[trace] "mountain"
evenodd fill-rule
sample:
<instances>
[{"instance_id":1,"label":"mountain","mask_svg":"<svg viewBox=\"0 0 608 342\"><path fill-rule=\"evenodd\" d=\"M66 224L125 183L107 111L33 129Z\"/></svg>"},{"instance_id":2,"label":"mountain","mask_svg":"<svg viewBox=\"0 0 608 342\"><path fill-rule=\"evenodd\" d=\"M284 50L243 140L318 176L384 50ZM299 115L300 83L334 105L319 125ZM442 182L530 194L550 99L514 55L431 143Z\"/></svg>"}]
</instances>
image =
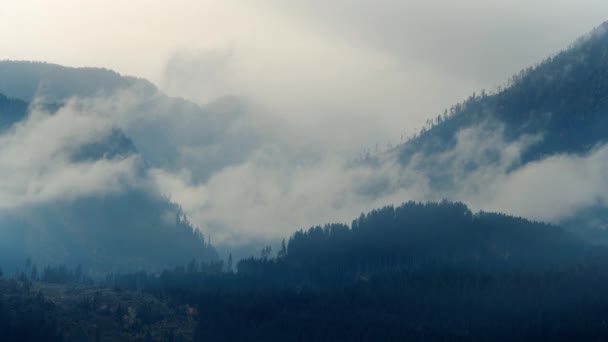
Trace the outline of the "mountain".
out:
<instances>
[{"instance_id":1,"label":"mountain","mask_svg":"<svg viewBox=\"0 0 608 342\"><path fill-rule=\"evenodd\" d=\"M114 271L130 271L138 269L159 270L181 264L193 259L208 261L217 260L217 255L214 249L198 230L188 222L178 205L155 193L132 189L121 194L82 198L72 201L64 201L4 215L0 220L0 258L3 268L10 271L23 264L24 260L29 259L41 266L63 264L73 266L80 265L92 275L98 275Z\"/></svg>"},{"instance_id":2,"label":"mountain","mask_svg":"<svg viewBox=\"0 0 608 342\"><path fill-rule=\"evenodd\" d=\"M422 150L429 153L447 150L456 142L456 134L463 129L488 121L496 121L504 125L506 139L513 140L525 134L542 134L543 139L524 154L523 163L533 161L545 156L561 153L583 153L608 140L608 22L603 24L587 35L581 38L569 48L547 59L535 66L527 68L511 78L505 87L490 95L484 92L480 95L473 95L463 103L458 104L446 111L445 116L439 115L432 127L423 130L419 136L400 147L400 159L402 163L407 163L412 154Z\"/></svg>"},{"instance_id":3,"label":"mountain","mask_svg":"<svg viewBox=\"0 0 608 342\"><path fill-rule=\"evenodd\" d=\"M0 93L18 100L40 104L55 110L70 100L76 98L87 102L88 110L110 112L122 125L122 133L129 138L150 167L179 171L185 168L192 170L193 180L205 180L216 171L243 161L254 150L261 138L252 128L245 124L248 120L243 103L235 97L224 97L202 106L184 99L167 96L151 83L142 79L122 75L110 70L99 68L76 68L47 63L16 61L0 61Z\"/></svg>"},{"instance_id":4,"label":"mountain","mask_svg":"<svg viewBox=\"0 0 608 342\"><path fill-rule=\"evenodd\" d=\"M121 123L107 139L80 146L73 156L75 161L138 155L142 157L141 173L155 169L178 172L186 167L192 171L190 176L194 184L203 181L217 171L243 161L262 138L242 124L246 117L238 100L229 98L206 105L199 105L183 99L169 97L145 80L124 76L109 70L94 68L71 68L46 63L2 61L0 65L0 92L9 95L0 102L4 112L0 121L5 128L15 123L29 102L49 108L52 113L75 97L83 101L85 110L109 112ZM417 170L429 175L429 189L441 189L462 181L458 176L448 175L452 169L449 158L433 158L455 147L462 131L483 125L491 131L499 133L507 143L518 141L527 136L535 137L516 163L509 165L509 172L552 155L567 154L582 155L605 143L608 138L608 58L608 24L604 24L566 50L513 77L505 88L495 93L471 96L466 102L454 106L419 135L379 158L379 162L395 164L405 168L417 162ZM480 162L465 160L464 168L467 172L485 168L499 162L494 150L481 150L485 157ZM365 191L383 193L378 187L392 188L392 182L378 182L378 186L361 186ZM164 199L153 190L148 189L155 199L149 205L155 208ZM68 216L67 212L52 219L58 222ZM138 193L138 200L147 197ZM72 210L62 207L61 212Z\"/></svg>"},{"instance_id":5,"label":"mountain","mask_svg":"<svg viewBox=\"0 0 608 342\"><path fill-rule=\"evenodd\" d=\"M11 75L11 65L29 75L11 95L0 103L0 120L5 135L17 130L37 106L43 106L51 117L76 107L80 116L101 110L122 122L108 134L69 149L71 163L112 160L141 156L136 171L139 182L127 183L120 192L88 195L30 206L0 214L0 260L20 265L13 279L0 279L0 325L10 340L41 339L41 335L56 340L376 340L603 340L608 335L607 248L589 243L601 229L592 234L495 212L475 212L461 202L412 202L376 209L355 219L350 225L334 223L295 232L274 256L270 247L263 248L261 256L240 260L234 273L231 258L225 265L175 204L144 180L150 169L176 170L187 161L177 144L203 156L201 168L192 176L201 179L242 157L237 154L233 160L207 159L206 147L218 148L220 158L232 142L234 123L243 118L232 100L206 107L169 97L146 85L141 92L136 81L105 70L74 69L38 64L5 62L5 75ZM606 70L608 40L602 26L567 50L515 77L503 91L469 98L404 145L370 160L377 165L385 163L429 175L428 188L439 189L464 181L465 176L502 163L499 148L526 139L527 143L505 172L512 172L552 155L585 155L606 142ZM605 208L592 206L566 223L572 226L604 227ZM473 153L484 157L471 160L458 156L462 135L482 126L491 133L469 144ZM93 286L77 265L82 263L92 275L107 274ZM78 91L80 77L104 72ZM369 193L395 184L379 182ZM70 94L77 94L82 101L70 106ZM494 134L500 135L500 143L489 150ZM43 267L49 263L64 263L72 267ZM463 169L452 173L455 160ZM246 141L256 141L257 137L246 135Z\"/></svg>"},{"instance_id":6,"label":"mountain","mask_svg":"<svg viewBox=\"0 0 608 342\"><path fill-rule=\"evenodd\" d=\"M28 107L28 103L24 101L15 99L9 98L2 94L0 94L0 113L3 115L0 115L0 131L3 131L24 118L27 112Z\"/></svg>"},{"instance_id":7,"label":"mountain","mask_svg":"<svg viewBox=\"0 0 608 342\"><path fill-rule=\"evenodd\" d=\"M123 215L119 217L104 217L94 224L96 232L103 226L123 227L128 226L140 227L144 222L158 228L157 232L170 231L175 224L176 213L181 213L179 206L166 200L170 194L160 193L145 177L148 172L159 169L169 172L179 172L186 168L192 171L190 176L194 182L206 179L216 171L244 160L256 147L260 137L243 122L248 120L239 99L226 97L205 105L199 105L186 100L167 96L146 80L121 75L110 70L98 68L75 68L40 62L0 61L0 93L4 94L0 103L0 132L6 132L9 127L27 118L30 110L53 114L74 111L85 116L106 115L116 124L111 133L101 139L94 139L76 147L70 145L70 160L75 163L97 161L120 160L132 157L140 158L136 172L146 189L137 186L129 188L123 196L112 195L113 209L96 196L83 198L91 212L94 207ZM48 252L59 244L59 238L48 248L37 248L39 243L30 243L27 237L45 236L51 238L53 230L61 231L60 238L79 230L78 225L87 225L87 219L78 213L78 201L69 201L70 205L61 204L47 210L34 222L25 221L27 215L38 218L36 212L4 217L4 223L13 227L37 227L37 233L26 233L16 246L26 246L25 254L44 260L72 264L85 259L89 265L92 259L80 252L72 256L60 247L55 255L42 254L42 249ZM212 260L217 256L205 241L198 250L193 245L181 250L171 247L156 256L147 254L158 267L172 266L175 259L169 253L180 255L180 262L189 258ZM116 269L123 269L125 265L145 266L145 259L136 255L144 250L144 244L139 251L121 262L117 256L109 258L118 263ZM119 210L118 206L128 206L133 198L142 203L136 204L148 218L138 219L136 213ZM93 244L95 234L91 233L72 248L83 251ZM38 234L47 216L54 227L44 234ZM21 263L23 255L19 254L13 263ZM115 268L103 266L104 270ZM170 239L168 234L162 239Z\"/></svg>"},{"instance_id":8,"label":"mountain","mask_svg":"<svg viewBox=\"0 0 608 342\"><path fill-rule=\"evenodd\" d=\"M92 97L112 93L120 89L137 87L150 94L158 91L154 85L146 80L128 76L123 76L111 70L100 68L70 68L54 64L41 62L11 61L5 60L0 62L0 92L8 97L30 102L37 98L41 97L48 102L62 102L72 97Z\"/></svg>"},{"instance_id":9,"label":"mountain","mask_svg":"<svg viewBox=\"0 0 608 342\"><path fill-rule=\"evenodd\" d=\"M586 243L559 227L497 213L480 212L475 214L464 204L444 201L439 203L422 203L408 202L397 207L389 206L363 214L352 222L350 227L343 224L330 224L296 232L279 253L275 268L254 259L244 260L239 263L239 274L274 272L279 273L268 278L282 278L286 272L291 278L335 280L351 277L381 273L406 272L430 272L448 269L458 272L506 272L516 270L548 270L574 266L594 257L601 249L596 250Z\"/></svg>"},{"instance_id":10,"label":"mountain","mask_svg":"<svg viewBox=\"0 0 608 342\"><path fill-rule=\"evenodd\" d=\"M593 169L590 163L603 161L603 153L593 155L608 143L608 21L579 39L568 48L517 74L495 92L474 94L462 103L456 104L428 124L421 132L398 147L377 158L381 163L397 165L402 168L409 168L427 176L430 189L450 198L463 199L467 191L495 187L500 177L508 178L529 166L539 165L544 161L550 161L544 171L557 176L567 169L551 170L548 165L557 160L571 160L573 164L586 165ZM569 229L592 241L606 241L606 231L603 218L607 216L608 205L601 195L595 196L588 192L586 199L557 215L559 222ZM588 173L581 172L578 177L589 177Z\"/></svg>"},{"instance_id":11,"label":"mountain","mask_svg":"<svg viewBox=\"0 0 608 342\"><path fill-rule=\"evenodd\" d=\"M241 340L253 337L257 340L383 340L491 340L570 339L574 336L595 340L608 333L603 322L608 297L602 290L608 283L604 270L608 262L606 247L593 247L558 227L497 213L473 213L464 204L444 201L439 203L405 203L397 207L386 207L363 214L350 225L330 224L295 233L273 258L269 248L264 249L260 257L242 260L237 264L238 272L192 263L157 275L137 273L109 277L105 286L157 294L161 298L197 307L199 314L194 336L198 340Z\"/></svg>"},{"instance_id":12,"label":"mountain","mask_svg":"<svg viewBox=\"0 0 608 342\"><path fill-rule=\"evenodd\" d=\"M0 216L0 266L6 270L14 270L28 258L40 265L81 265L92 274L140 269L158 270L187 262L192 259L210 261L218 259L215 250L197 229L191 225L182 212L180 207L152 188L129 186L119 193L111 193L100 196L92 195L40 204L14 210L4 210ZM72 165L102 161L122 160L138 154L137 146L121 129L115 129L101 140L88 141L73 147L70 156ZM13 134L11 128L27 119L31 108L27 102L0 95L0 134ZM138 174L143 175L148 166L143 162L136 166ZM53 107L56 111L62 107L45 104L45 108Z\"/></svg>"},{"instance_id":13,"label":"mountain","mask_svg":"<svg viewBox=\"0 0 608 342\"><path fill-rule=\"evenodd\" d=\"M10 341L37 340L44 331L49 339L86 341L105 340L235 340L313 340L318 341L354 340L524 340L541 338L551 340L584 336L586 340L603 340L608 333L605 327L608 279L603 271L608 263L606 248L594 248L558 227L497 213L474 213L463 204L444 201L439 203L405 203L397 207L385 207L363 214L350 225L332 224L295 233L274 258L266 248L260 257L239 261L237 274L220 262L212 264L189 263L160 273L138 272L109 275L95 286L78 269L46 268L37 273L34 265L26 265L15 279L0 279L0 325Z\"/></svg>"}]
</instances>

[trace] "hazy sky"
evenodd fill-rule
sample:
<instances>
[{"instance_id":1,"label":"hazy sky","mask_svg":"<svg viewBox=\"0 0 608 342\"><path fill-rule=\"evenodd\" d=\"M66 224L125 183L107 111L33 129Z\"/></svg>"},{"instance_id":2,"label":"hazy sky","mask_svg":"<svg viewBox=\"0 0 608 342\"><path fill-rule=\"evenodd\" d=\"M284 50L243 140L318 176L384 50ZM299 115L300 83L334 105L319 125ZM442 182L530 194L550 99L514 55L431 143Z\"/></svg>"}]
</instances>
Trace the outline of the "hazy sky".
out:
<instances>
[{"instance_id":1,"label":"hazy sky","mask_svg":"<svg viewBox=\"0 0 608 342\"><path fill-rule=\"evenodd\" d=\"M437 0L335 0L331 1L309 0L220 0L135 0L116 2L97 0L4 0L0 10L0 41L3 59L43 60L71 66L103 66L128 74L145 77L172 93L203 101L227 94L244 96L265 106L274 114L304 124L329 126L346 119L365 124L368 137L360 138L355 144L371 144L378 140L398 140L402 131L412 132L421 126L424 120L481 88L491 89L519 70L557 51L605 20L608 3L598 0L568 1L564 0L508 1L469 0L459 1ZM186 77L176 78L176 72L182 68ZM349 146L353 141L345 139L336 143ZM373 115L375 119L372 125L364 119Z\"/></svg>"}]
</instances>

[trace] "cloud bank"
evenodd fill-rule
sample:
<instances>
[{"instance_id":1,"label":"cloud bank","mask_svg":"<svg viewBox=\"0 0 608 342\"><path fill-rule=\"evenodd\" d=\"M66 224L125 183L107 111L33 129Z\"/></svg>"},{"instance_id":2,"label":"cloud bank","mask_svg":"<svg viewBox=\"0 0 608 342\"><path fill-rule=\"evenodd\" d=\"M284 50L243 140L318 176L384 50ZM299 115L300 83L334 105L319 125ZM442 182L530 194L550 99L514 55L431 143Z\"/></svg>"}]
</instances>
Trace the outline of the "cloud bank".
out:
<instances>
[{"instance_id":1,"label":"cloud bank","mask_svg":"<svg viewBox=\"0 0 608 342\"><path fill-rule=\"evenodd\" d=\"M95 160L74 160L74 156L85 145L101 141L109 137L116 127L109 115L81 110L76 103L69 103L53 114L35 106L26 119L0 135L0 209L5 210L57 201L75 199L82 196L94 196L123 191L125 185L135 183L139 160L137 156L109 158L103 158Z\"/></svg>"},{"instance_id":2,"label":"cloud bank","mask_svg":"<svg viewBox=\"0 0 608 342\"><path fill-rule=\"evenodd\" d=\"M297 229L328 222L348 222L362 212L385 205L396 204L409 200L422 201L447 199L464 202L477 210L498 211L534 219L557 223L592 205L607 203L608 197L600 190L606 188L608 179L601 171L608 165L608 147L602 146L583 156L573 155L557 155L522 166L519 159L527 149L541 140L543 136L524 136L516 141L506 142L502 130L493 125L469 128L459 132L456 145L446 152L433 155L416 155L408 165L401 166L391 153L379 156L380 160L372 163L354 163L335 157L322 157L311 163L298 162L293 151L281 153L280 149L261 149L245 162L225 169L215 174L205 183L194 183L189 172L173 173L158 169L151 171L150 175L159 188L181 204L195 223L206 228L216 241L226 243L242 243L255 238L274 239L288 235Z\"/></svg>"},{"instance_id":3,"label":"cloud bank","mask_svg":"<svg viewBox=\"0 0 608 342\"><path fill-rule=\"evenodd\" d=\"M201 107L158 95L149 97L132 90L93 99L74 99L53 114L34 106L27 119L0 135L1 209L6 210L89 196L103 196L137 186L160 192L182 206L191 221L218 244L237 246L255 240L274 240L290 235L294 230L328 222L348 222L361 213L382 206L411 200L422 201L447 199L463 201L478 210L497 211L557 223L590 206L608 203L608 196L600 190L608 187L608 178L602 171L608 167L608 146L598 146L586 155L557 155L524 165L519 161L524 152L542 139L542 135L521 137L515 141L506 141L500 124L489 123L461 130L453 147L441 153L414 155L406 166L397 161L397 151L372 154L370 159L358 160L322 144L304 145L293 141L287 125L284 133L272 125L272 118L266 118L267 125L255 119L256 112L247 113L241 105L214 103ZM74 159L83 146L108 139L117 128L133 139L138 150L136 154L95 159ZM305 135L316 137L315 129L304 130Z\"/></svg>"}]
</instances>

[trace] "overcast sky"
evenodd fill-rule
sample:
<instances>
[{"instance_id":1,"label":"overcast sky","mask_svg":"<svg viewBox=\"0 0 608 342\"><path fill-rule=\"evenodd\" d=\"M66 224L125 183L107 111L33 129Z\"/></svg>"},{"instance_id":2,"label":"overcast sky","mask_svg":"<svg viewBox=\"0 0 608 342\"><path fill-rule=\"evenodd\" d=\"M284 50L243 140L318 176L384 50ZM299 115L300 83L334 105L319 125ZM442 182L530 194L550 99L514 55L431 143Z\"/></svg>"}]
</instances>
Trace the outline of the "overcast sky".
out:
<instances>
[{"instance_id":1,"label":"overcast sky","mask_svg":"<svg viewBox=\"0 0 608 342\"><path fill-rule=\"evenodd\" d=\"M39 60L72 66L102 66L127 74L148 78L169 92L203 102L225 94L243 96L264 106L272 113L301 124L332 126L348 118L353 124L353 131L362 124L367 128L359 141L344 138L336 143L346 146L398 140L402 131L413 132L427 120L452 104L483 88L492 89L518 70L562 49L579 36L603 22L608 11L608 2L597 0L568 1L564 0L509 1L477 0L452 1L444 0L306 0L215 0L135 0L116 2L101 0L3 0L0 12L2 59ZM373 124L365 118L374 117Z\"/></svg>"}]
</instances>

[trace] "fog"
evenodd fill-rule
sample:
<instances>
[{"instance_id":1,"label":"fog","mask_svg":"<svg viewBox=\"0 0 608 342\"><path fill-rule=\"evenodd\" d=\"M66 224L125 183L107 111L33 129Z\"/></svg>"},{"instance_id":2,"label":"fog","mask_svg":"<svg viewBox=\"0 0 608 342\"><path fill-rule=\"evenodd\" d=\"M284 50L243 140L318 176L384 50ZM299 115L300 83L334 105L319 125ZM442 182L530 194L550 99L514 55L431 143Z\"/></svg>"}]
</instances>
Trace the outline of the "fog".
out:
<instances>
[{"instance_id":1,"label":"fog","mask_svg":"<svg viewBox=\"0 0 608 342\"><path fill-rule=\"evenodd\" d=\"M19 123L0 136L0 193L0 210L11 210L56 201L77 199L83 196L101 196L122 191L127 184L135 184L137 170L139 163L137 156L121 158L105 158L98 160L75 160L74 157L82 147L102 140L110 136L115 125L109 115L90 111L81 112L76 104L70 103L62 108L53 115L42 109L34 107L26 120Z\"/></svg>"},{"instance_id":2,"label":"fog","mask_svg":"<svg viewBox=\"0 0 608 342\"><path fill-rule=\"evenodd\" d=\"M507 4L491 1L332 1L174 1L137 1L115 4L94 0L84 2L72 0L52 2L34 0L8 3L0 13L0 29L10 33L0 37L4 58L48 61L73 66L105 66L126 74L149 78L169 95L185 98L202 106L178 111L164 100L148 100L129 90L63 108L55 117L35 110L27 121L0 137L2 207L118 191L129 185L151 186L181 205L193 223L220 244L240 244L255 239L275 239L287 236L297 229L333 221L348 222L363 211L409 200L461 199L476 209L500 211L555 223L587 206L607 200L596 190L606 184L601 172L606 160L606 149L600 146L585 156L559 155L521 167L518 160L526 149L543 138L541 134L506 143L501 130L483 125L460 132L454 149L434 156L417 155L409 165L401 166L388 150L416 131L445 108L482 89L493 90L519 70L558 52L584 33L601 23L608 5L598 1L518 1ZM70 161L70 150L105 136L118 127L134 140L140 154L124 159L105 159L95 162ZM431 175L442 169L450 184L437 188ZM368 152L381 158L379 163L360 163L356 160ZM140 158L151 164L143 175L134 171ZM480 162L488 150L499 158ZM470 172L469 164L486 165Z\"/></svg>"},{"instance_id":3,"label":"fog","mask_svg":"<svg viewBox=\"0 0 608 342\"><path fill-rule=\"evenodd\" d=\"M252 239L276 239L288 235L297 229L329 222L349 222L361 213L385 205L397 205L406 201L438 201L445 199L466 202L473 210L496 211L557 224L584 209L599 204L606 205L608 198L601 190L608 186L608 180L601 171L608 167L607 147L598 147L586 155L557 155L521 166L521 157L527 149L542 140L542 136L525 136L514 142L506 142L501 129L481 125L459 131L457 145L445 152L432 155L415 155L407 166L401 166L390 153L383 155L379 164L351 164L346 160L335 157L320 158L315 163L300 163L294 159L294 151L282 153L276 149L261 149L244 162L216 173L205 183L192 182L189 172L173 173L154 169L150 175L159 188L182 205L194 222L205 229L218 242L232 244L244 243ZM442 184L436 184L438 177L442 178Z\"/></svg>"}]
</instances>

